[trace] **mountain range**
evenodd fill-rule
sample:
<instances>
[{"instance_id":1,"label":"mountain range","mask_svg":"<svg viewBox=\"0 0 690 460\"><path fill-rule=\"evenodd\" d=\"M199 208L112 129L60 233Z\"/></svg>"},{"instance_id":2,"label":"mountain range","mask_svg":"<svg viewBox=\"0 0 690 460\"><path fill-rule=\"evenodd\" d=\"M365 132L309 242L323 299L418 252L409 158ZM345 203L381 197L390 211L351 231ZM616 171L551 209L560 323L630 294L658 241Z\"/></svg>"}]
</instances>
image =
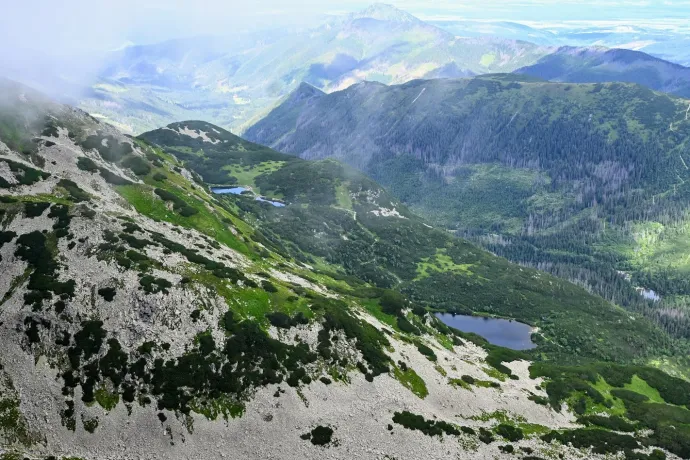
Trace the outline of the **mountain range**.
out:
<instances>
[{"instance_id":1,"label":"mountain range","mask_svg":"<svg viewBox=\"0 0 690 460\"><path fill-rule=\"evenodd\" d=\"M205 37L125 48L108 56L106 65L87 96L80 100L79 106L129 132L139 132L183 118L201 118L238 130L262 114L304 81L327 91L341 89L365 79L393 84L425 77L459 77L490 72L509 72L535 62L547 53L549 49L526 42L487 37L471 38L458 37L389 5L377 4L358 13L334 17L312 29L265 32L228 37Z\"/></svg>"},{"instance_id":2,"label":"mountain range","mask_svg":"<svg viewBox=\"0 0 690 460\"><path fill-rule=\"evenodd\" d=\"M210 36L176 40L150 45L129 46L108 55L103 68L84 96L77 100L81 108L127 132L136 133L180 119L191 118L205 119L240 133L267 113L303 81L327 92L340 90L362 81L398 84L417 79L470 77L474 75L517 71L556 81L587 82L622 81L644 84L653 89L686 96L690 84L688 69L641 52L591 47L557 47L562 43L600 43L583 40L568 41L570 36L534 29L520 24L502 23L496 25L423 21L391 5L377 4L359 12L329 18L314 28L239 33L225 38Z\"/></svg>"},{"instance_id":3,"label":"mountain range","mask_svg":"<svg viewBox=\"0 0 690 460\"><path fill-rule=\"evenodd\" d=\"M59 459L232 457L249 458L447 458L536 458L553 455L566 459L618 456L651 460L690 457L690 383L657 369L683 365L688 346L642 315L619 308L567 281L507 261L430 225L369 178L334 160L306 161L245 140L204 121L182 121L131 138L81 110L61 105L19 84L0 81L0 285L0 456L4 458ZM476 335L450 328L438 319L437 312L474 313L528 321L536 348L523 352L494 346ZM475 81L477 95L519 83L487 79ZM310 88L303 101L327 97ZM348 91L372 90L371 84L361 84Z\"/></svg>"},{"instance_id":4,"label":"mountain range","mask_svg":"<svg viewBox=\"0 0 690 460\"><path fill-rule=\"evenodd\" d=\"M690 65L690 57L687 44L690 39L686 22L679 18L675 19L668 17L661 19L636 20L631 18L616 20L572 20L564 19L552 21L541 21L517 22L493 20L474 20L449 18L432 18L427 21L435 26L459 36L470 37L489 36L527 41L543 46L557 47L570 46L587 48L592 47L616 48L643 52L665 60L686 66Z\"/></svg>"},{"instance_id":5,"label":"mountain range","mask_svg":"<svg viewBox=\"0 0 690 460\"><path fill-rule=\"evenodd\" d=\"M535 64L516 70L515 73L525 74L552 81L579 83L624 82L641 84L651 89L690 98L690 68L668 62L638 51L619 49L562 47L555 52L541 58Z\"/></svg>"},{"instance_id":6,"label":"mountain range","mask_svg":"<svg viewBox=\"0 0 690 460\"><path fill-rule=\"evenodd\" d=\"M246 138L307 159L335 158L368 173L415 211L438 225L453 230L518 263L537 267L582 285L616 303L653 318L674 334L687 337L687 297L690 293L685 258L687 215L689 102L633 84L619 83L574 84L546 82L527 75L491 75L461 80L419 80L395 87L366 82L329 95L304 84L265 118L246 131Z\"/></svg>"}]
</instances>

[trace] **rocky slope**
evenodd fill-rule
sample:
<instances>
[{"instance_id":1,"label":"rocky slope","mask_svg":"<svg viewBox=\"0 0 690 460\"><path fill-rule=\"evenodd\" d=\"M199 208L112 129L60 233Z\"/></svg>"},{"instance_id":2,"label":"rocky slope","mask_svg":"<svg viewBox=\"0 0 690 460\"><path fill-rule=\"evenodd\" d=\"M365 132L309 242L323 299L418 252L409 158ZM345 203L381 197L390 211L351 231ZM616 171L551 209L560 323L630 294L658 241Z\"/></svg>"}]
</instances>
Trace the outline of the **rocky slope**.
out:
<instances>
[{"instance_id":1,"label":"rocky slope","mask_svg":"<svg viewBox=\"0 0 690 460\"><path fill-rule=\"evenodd\" d=\"M293 258L257 233L261 213L211 195L201 177L164 149L128 137L80 111L50 103L25 88L3 82L2 128L0 151L0 294L0 375L0 458L325 458L510 458L521 457L600 458L608 452L625 452L627 458L666 458L656 445L685 456L688 450L656 417L629 413L613 388L626 386L626 372L632 372L633 395L657 391L653 404L685 417L687 403L668 389L685 390L687 383L647 368L616 368L589 368L590 378L570 376L570 390L562 391L566 367L559 376L548 367L531 365L521 354L494 347L443 326L425 309L389 292L344 275L337 264L315 259L320 269ZM606 429L572 430L585 424L606 425L598 419L577 419L570 406L581 415L607 411L632 417L637 438ZM167 128L188 145L198 141L210 151L232 138L213 127L203 130L184 124ZM378 219L401 219L383 212L391 198L367 195L366 201L379 210ZM296 203L314 190L283 197ZM588 395L565 401L570 392L583 391ZM359 288L371 294L355 295ZM271 193L267 183L261 193Z\"/></svg>"}]
</instances>

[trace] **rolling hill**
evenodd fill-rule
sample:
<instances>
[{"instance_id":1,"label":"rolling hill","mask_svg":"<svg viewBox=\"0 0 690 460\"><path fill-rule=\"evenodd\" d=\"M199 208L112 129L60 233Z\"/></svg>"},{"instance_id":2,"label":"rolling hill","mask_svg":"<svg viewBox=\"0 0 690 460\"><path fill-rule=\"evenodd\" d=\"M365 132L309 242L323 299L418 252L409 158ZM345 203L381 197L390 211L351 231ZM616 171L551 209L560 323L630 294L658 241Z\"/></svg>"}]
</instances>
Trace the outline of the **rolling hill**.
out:
<instances>
[{"instance_id":1,"label":"rolling hill","mask_svg":"<svg viewBox=\"0 0 690 460\"><path fill-rule=\"evenodd\" d=\"M495 75L462 80L419 80L395 87L365 82L340 92L325 94L303 85L280 106L244 133L247 138L308 159L334 157L370 174L417 213L516 262L540 268L580 284L633 311L644 312L676 335L687 336L687 274L685 229L688 224L687 194L688 102L632 84L614 83L583 84L549 83L524 75Z\"/></svg>"},{"instance_id":2,"label":"rolling hill","mask_svg":"<svg viewBox=\"0 0 690 460\"><path fill-rule=\"evenodd\" d=\"M516 70L515 73L530 75L547 80L561 82L584 83L622 82L641 84L651 89L668 93L683 97L690 97L690 68L669 62L638 51L619 49L562 47L555 52L542 58L535 64Z\"/></svg>"}]
</instances>

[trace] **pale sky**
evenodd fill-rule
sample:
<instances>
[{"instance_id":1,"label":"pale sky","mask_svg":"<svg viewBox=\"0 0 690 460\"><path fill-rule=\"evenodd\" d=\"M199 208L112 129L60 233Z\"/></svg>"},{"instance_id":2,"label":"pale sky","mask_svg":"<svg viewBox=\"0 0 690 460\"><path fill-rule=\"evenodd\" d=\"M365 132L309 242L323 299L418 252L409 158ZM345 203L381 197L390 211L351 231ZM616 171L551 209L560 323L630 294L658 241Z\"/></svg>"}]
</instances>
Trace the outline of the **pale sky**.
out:
<instances>
[{"instance_id":1,"label":"pale sky","mask_svg":"<svg viewBox=\"0 0 690 460\"><path fill-rule=\"evenodd\" d=\"M202 34L225 34L238 29L253 29L278 26L315 24L323 14L353 11L365 8L372 2L357 0L306 0L290 2L275 0L61 0L0 0L2 4L0 19L0 37L5 49L39 48L52 55L91 49L102 50L116 48L127 42L150 43L178 37L185 37ZM534 22L575 19L588 20L597 19L634 20L690 17L690 0L684 0L632 0L440 0L435 1L399 0L390 3L421 18L496 19Z\"/></svg>"}]
</instances>

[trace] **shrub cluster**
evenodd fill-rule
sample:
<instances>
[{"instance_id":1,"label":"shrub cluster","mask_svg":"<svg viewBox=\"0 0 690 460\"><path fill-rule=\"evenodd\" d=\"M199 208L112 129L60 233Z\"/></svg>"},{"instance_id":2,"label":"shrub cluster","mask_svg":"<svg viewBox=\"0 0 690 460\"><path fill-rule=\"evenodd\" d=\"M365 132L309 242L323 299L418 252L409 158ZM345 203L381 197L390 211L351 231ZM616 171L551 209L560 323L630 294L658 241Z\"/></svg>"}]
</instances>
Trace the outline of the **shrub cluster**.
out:
<instances>
[{"instance_id":1,"label":"shrub cluster","mask_svg":"<svg viewBox=\"0 0 690 460\"><path fill-rule=\"evenodd\" d=\"M141 157L136 155L131 155L123 159L121 163L123 167L129 168L135 175L140 176L145 176L151 172L151 168L148 162Z\"/></svg>"},{"instance_id":2,"label":"shrub cluster","mask_svg":"<svg viewBox=\"0 0 690 460\"><path fill-rule=\"evenodd\" d=\"M383 350L383 346L388 346L389 342L381 332L371 325L352 316L348 311L347 305L340 301L329 299L321 298L314 304L313 309L323 311L323 327L318 334L318 351L322 357L335 363L339 361L340 357L333 354L331 350L331 333L341 329L347 338L354 341L356 347L361 353L369 368L360 363L359 368L370 380L379 375L388 372L390 359Z\"/></svg>"},{"instance_id":3,"label":"shrub cluster","mask_svg":"<svg viewBox=\"0 0 690 460\"><path fill-rule=\"evenodd\" d=\"M77 161L77 165L79 169L86 171L93 172L98 172L105 181L113 185L128 185L132 184L132 182L116 174L105 168L99 166L88 157L79 157Z\"/></svg>"},{"instance_id":4,"label":"shrub cluster","mask_svg":"<svg viewBox=\"0 0 690 460\"><path fill-rule=\"evenodd\" d=\"M292 318L286 314L281 312L273 312L266 314L266 316L271 324L272 325L278 328L282 328L286 329L300 325L308 324L308 320L302 312L298 312Z\"/></svg>"},{"instance_id":5,"label":"shrub cluster","mask_svg":"<svg viewBox=\"0 0 690 460\"><path fill-rule=\"evenodd\" d=\"M47 245L46 237L42 232L34 231L27 234L21 235L17 240L16 256L27 262L32 270L27 287L28 291L24 296L25 305L32 305L34 310L38 310L42 307L43 301L51 299L54 294L60 296L63 300L74 296L75 280L61 282L57 280L58 263L54 259L52 253Z\"/></svg>"},{"instance_id":6,"label":"shrub cluster","mask_svg":"<svg viewBox=\"0 0 690 460\"><path fill-rule=\"evenodd\" d=\"M455 426L443 421L426 420L423 416L412 413L408 411L404 411L402 412L395 412L393 418L393 422L401 425L411 430L418 430L429 436L440 436L444 434L449 435L459 435L461 431Z\"/></svg>"},{"instance_id":7,"label":"shrub cluster","mask_svg":"<svg viewBox=\"0 0 690 460\"><path fill-rule=\"evenodd\" d=\"M80 188L74 181L67 179L60 179L57 184L57 185L66 189L69 194L71 200L76 203L90 200L90 195Z\"/></svg>"},{"instance_id":8,"label":"shrub cluster","mask_svg":"<svg viewBox=\"0 0 690 460\"><path fill-rule=\"evenodd\" d=\"M38 170L21 163L4 158L0 161L7 164L10 170L14 175L19 185L32 185L40 180L44 180L50 177L50 173ZM13 185L0 176L0 188L11 188Z\"/></svg>"},{"instance_id":9,"label":"shrub cluster","mask_svg":"<svg viewBox=\"0 0 690 460\"><path fill-rule=\"evenodd\" d=\"M417 348L420 353L426 356L429 360L433 361L437 361L437 357L433 350L431 348L424 344L420 342L416 343Z\"/></svg>"},{"instance_id":10,"label":"shrub cluster","mask_svg":"<svg viewBox=\"0 0 690 460\"><path fill-rule=\"evenodd\" d=\"M198 213L199 211L195 208L190 206L182 199L173 193L159 188L155 188L154 193L160 197L163 201L169 201L173 203L173 209L179 213L184 217L189 217Z\"/></svg>"},{"instance_id":11,"label":"shrub cluster","mask_svg":"<svg viewBox=\"0 0 690 460\"><path fill-rule=\"evenodd\" d=\"M556 440L562 444L566 444L570 443L577 448L585 448L592 447L593 452L600 454L608 454L620 452L627 449L631 450L641 448L640 443L632 436L615 433L605 430L592 428L586 429L578 429L561 432L552 431L542 436L541 439L548 443Z\"/></svg>"},{"instance_id":12,"label":"shrub cluster","mask_svg":"<svg viewBox=\"0 0 690 460\"><path fill-rule=\"evenodd\" d=\"M113 300L116 293L116 289L111 287L104 287L106 288L102 288L98 289L98 294L103 297L106 301L110 302Z\"/></svg>"},{"instance_id":13,"label":"shrub cluster","mask_svg":"<svg viewBox=\"0 0 690 460\"><path fill-rule=\"evenodd\" d=\"M103 159L110 162L118 162L126 155L133 152L132 145L129 143L120 143L114 136L97 134L88 136L86 139L79 144L83 149L88 150L93 149L97 150Z\"/></svg>"},{"instance_id":14,"label":"shrub cluster","mask_svg":"<svg viewBox=\"0 0 690 460\"><path fill-rule=\"evenodd\" d=\"M48 207L50 206L50 202L24 202L24 213L27 218L33 218L41 216Z\"/></svg>"},{"instance_id":15,"label":"shrub cluster","mask_svg":"<svg viewBox=\"0 0 690 460\"><path fill-rule=\"evenodd\" d=\"M333 429L327 426L321 426L319 425L313 429L309 432L302 435L300 437L305 440L310 440L312 444L322 446L326 445L331 443L333 433Z\"/></svg>"}]
</instances>

